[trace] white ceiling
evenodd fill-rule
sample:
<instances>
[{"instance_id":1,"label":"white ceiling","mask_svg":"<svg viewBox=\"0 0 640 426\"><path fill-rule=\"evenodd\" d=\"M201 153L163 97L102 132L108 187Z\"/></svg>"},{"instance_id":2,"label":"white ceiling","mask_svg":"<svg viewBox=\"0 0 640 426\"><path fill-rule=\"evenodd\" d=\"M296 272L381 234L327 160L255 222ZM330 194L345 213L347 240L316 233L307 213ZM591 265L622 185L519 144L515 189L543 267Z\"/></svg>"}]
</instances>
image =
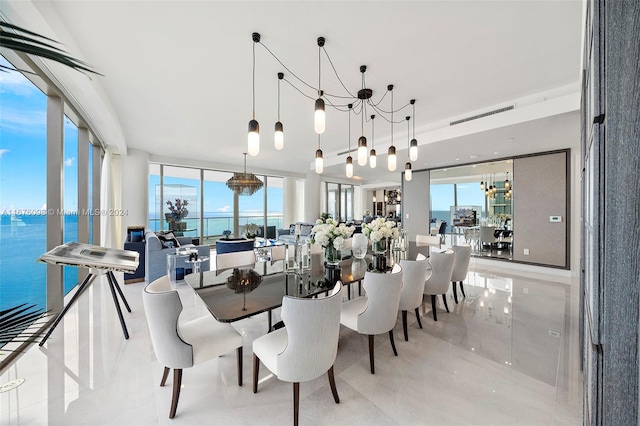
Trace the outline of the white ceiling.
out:
<instances>
[{"instance_id":1,"label":"white ceiling","mask_svg":"<svg viewBox=\"0 0 640 426\"><path fill-rule=\"evenodd\" d=\"M395 107L416 98L416 133L422 150L413 170L574 146L579 138L578 95L574 96L570 107L556 108L537 105L559 96L578 92L582 2L576 1L262 1L73 1L33 2L39 12L64 44L105 76L93 78L93 85L100 85L115 114L127 147L147 151L156 156L239 167L246 148L247 123L251 118L251 32L258 31L264 43L295 73L315 86L318 78L317 36L326 36L326 48L344 83L354 92L360 87L359 65L368 65L367 83L377 100L389 84L395 84ZM256 45L256 117L261 126L261 150L258 157L248 159L248 167L308 174L318 140L313 130L313 103L283 83L281 94L281 117L285 127L285 150L274 150L272 132L276 117L276 73L283 70L287 78L293 78L262 46ZM336 159L336 154L347 149L347 114L327 109L327 130L322 137L326 175L344 177L344 155ZM514 111L502 114L505 123L482 126L485 119L460 126L468 131L446 129L450 120L514 103L523 111L537 107L539 112L510 121ZM385 173L386 156L379 156L378 169L355 167L355 174L365 182L400 181L399 173ZM331 93L344 93L324 58L322 88ZM376 149L385 153L389 142L389 125L376 120ZM396 126L395 142L399 149L407 147L407 133L405 124ZM352 148L358 140L359 125L352 121ZM407 155L400 150L398 172L402 169ZM370 139L370 125L364 130Z\"/></svg>"}]
</instances>

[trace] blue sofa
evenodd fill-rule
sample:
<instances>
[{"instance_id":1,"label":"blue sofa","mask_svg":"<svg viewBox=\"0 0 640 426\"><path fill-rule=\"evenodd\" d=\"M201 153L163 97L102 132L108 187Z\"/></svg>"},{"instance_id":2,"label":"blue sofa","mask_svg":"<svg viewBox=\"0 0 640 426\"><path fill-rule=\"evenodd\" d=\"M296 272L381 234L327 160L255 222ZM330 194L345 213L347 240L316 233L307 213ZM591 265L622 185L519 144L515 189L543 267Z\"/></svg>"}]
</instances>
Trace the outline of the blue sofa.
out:
<instances>
[{"instance_id":1,"label":"blue sofa","mask_svg":"<svg viewBox=\"0 0 640 426\"><path fill-rule=\"evenodd\" d=\"M276 230L276 236L277 240L283 241L287 244L295 244L295 229L296 225L300 225L300 242L305 242L311 233L312 229L315 225L315 223L297 222L295 224L291 224L288 228L280 229Z\"/></svg>"},{"instance_id":2,"label":"blue sofa","mask_svg":"<svg viewBox=\"0 0 640 426\"><path fill-rule=\"evenodd\" d=\"M149 283L167 274L167 254L176 252L175 248L163 248L161 241L154 232L148 231L145 234L146 249L145 250L146 255L145 262L145 281ZM196 246L191 243L192 237L176 237L181 247L194 247L198 252L199 257L210 257L210 247L207 245L200 245ZM193 269L193 265L185 262L186 258L181 259L182 263L176 266L187 269ZM210 271L210 260L201 263L201 271Z\"/></svg>"},{"instance_id":3,"label":"blue sofa","mask_svg":"<svg viewBox=\"0 0 640 426\"><path fill-rule=\"evenodd\" d=\"M249 251L254 249L255 240L251 239L221 239L216 242L216 255L235 252L245 251Z\"/></svg>"}]
</instances>

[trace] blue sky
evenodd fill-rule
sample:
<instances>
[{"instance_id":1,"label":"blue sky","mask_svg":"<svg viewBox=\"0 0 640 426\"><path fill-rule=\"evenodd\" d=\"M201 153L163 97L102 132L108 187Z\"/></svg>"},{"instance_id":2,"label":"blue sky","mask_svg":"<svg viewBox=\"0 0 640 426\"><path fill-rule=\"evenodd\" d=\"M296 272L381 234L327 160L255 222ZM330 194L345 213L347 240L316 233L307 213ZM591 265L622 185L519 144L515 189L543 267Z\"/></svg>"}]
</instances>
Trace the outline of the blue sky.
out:
<instances>
[{"instance_id":1,"label":"blue sky","mask_svg":"<svg viewBox=\"0 0 640 426\"><path fill-rule=\"evenodd\" d=\"M41 209L46 206L46 96L25 77L20 72L0 72L0 209ZM65 171L64 175L65 199L64 208L74 211L77 207L77 129L73 123L65 118ZM6 60L0 56L0 65L11 66Z\"/></svg>"}]
</instances>

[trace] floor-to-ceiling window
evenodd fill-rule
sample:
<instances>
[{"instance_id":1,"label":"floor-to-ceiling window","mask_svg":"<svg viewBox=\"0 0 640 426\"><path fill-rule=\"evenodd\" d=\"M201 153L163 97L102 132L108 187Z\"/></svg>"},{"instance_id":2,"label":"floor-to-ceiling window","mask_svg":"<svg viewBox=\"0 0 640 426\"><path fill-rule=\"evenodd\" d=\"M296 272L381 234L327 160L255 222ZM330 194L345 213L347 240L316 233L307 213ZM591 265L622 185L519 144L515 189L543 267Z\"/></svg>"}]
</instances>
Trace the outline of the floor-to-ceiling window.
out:
<instances>
[{"instance_id":1,"label":"floor-to-ceiling window","mask_svg":"<svg viewBox=\"0 0 640 426\"><path fill-rule=\"evenodd\" d=\"M162 230L163 222L160 215L162 210L162 202L160 194L160 172L161 166L158 164L149 164L149 181L148 212L149 221L148 226L149 230L154 231L158 231Z\"/></svg>"},{"instance_id":2,"label":"floor-to-ceiling window","mask_svg":"<svg viewBox=\"0 0 640 426\"><path fill-rule=\"evenodd\" d=\"M284 178L269 176L267 179L267 228L267 232L266 236L269 238L275 238L275 230L278 229L284 228L283 218L284 206L284 197L283 193L284 187Z\"/></svg>"},{"instance_id":3,"label":"floor-to-ceiling window","mask_svg":"<svg viewBox=\"0 0 640 426\"><path fill-rule=\"evenodd\" d=\"M352 185L334 183L330 182L326 182L325 190L326 194L324 211L329 214L329 216L341 222L348 222L354 220L354 186Z\"/></svg>"},{"instance_id":4,"label":"floor-to-ceiling window","mask_svg":"<svg viewBox=\"0 0 640 426\"><path fill-rule=\"evenodd\" d=\"M450 212L451 206L455 206L455 192L454 184L449 183L445 184L430 184L431 208L430 216L432 221L438 221L442 220L447 222L447 227L446 232L450 232L451 221L450 218L451 214Z\"/></svg>"},{"instance_id":5,"label":"floor-to-ceiling window","mask_svg":"<svg viewBox=\"0 0 640 426\"><path fill-rule=\"evenodd\" d=\"M34 262L46 249L46 120L47 96L19 72L5 69L0 75L0 175L0 206L2 210L0 228L0 311L23 303L34 304L39 308L46 309L46 265ZM12 66L0 55L0 64L6 67Z\"/></svg>"},{"instance_id":6,"label":"floor-to-ceiling window","mask_svg":"<svg viewBox=\"0 0 640 426\"><path fill-rule=\"evenodd\" d=\"M209 170L204 170L204 180L203 184L204 192L204 213L203 236L205 242L211 242L223 235L225 231L233 232L234 226L234 194L226 185L226 181L233 177L233 173Z\"/></svg>"},{"instance_id":7,"label":"floor-to-ceiling window","mask_svg":"<svg viewBox=\"0 0 640 426\"><path fill-rule=\"evenodd\" d=\"M162 177L162 207L160 215L164 217L164 229L171 230L185 236L198 237L200 233L200 169L169 166L164 166ZM176 216L175 212L179 205L179 210L186 213L181 215ZM156 187L156 192L160 189Z\"/></svg>"}]
</instances>

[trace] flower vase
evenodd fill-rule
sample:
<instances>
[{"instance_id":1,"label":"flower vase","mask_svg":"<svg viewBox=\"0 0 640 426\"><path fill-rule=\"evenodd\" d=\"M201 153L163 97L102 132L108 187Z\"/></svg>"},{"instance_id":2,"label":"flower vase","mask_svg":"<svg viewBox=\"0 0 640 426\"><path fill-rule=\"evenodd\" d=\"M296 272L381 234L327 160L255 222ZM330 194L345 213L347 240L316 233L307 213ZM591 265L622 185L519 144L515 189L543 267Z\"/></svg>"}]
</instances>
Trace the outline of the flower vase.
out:
<instances>
[{"instance_id":1,"label":"flower vase","mask_svg":"<svg viewBox=\"0 0 640 426\"><path fill-rule=\"evenodd\" d=\"M382 238L378 241L372 241L372 249L375 255L376 254L385 254L387 250L387 238Z\"/></svg>"},{"instance_id":2,"label":"flower vase","mask_svg":"<svg viewBox=\"0 0 640 426\"><path fill-rule=\"evenodd\" d=\"M363 259L367 253L368 243L368 239L363 233L353 234L352 251L353 254L356 259Z\"/></svg>"},{"instance_id":3,"label":"flower vase","mask_svg":"<svg viewBox=\"0 0 640 426\"><path fill-rule=\"evenodd\" d=\"M340 263L341 259L341 255L340 251L333 246L333 244L328 245L330 246L325 247L324 252L324 259L326 264L329 265L337 265Z\"/></svg>"}]
</instances>

